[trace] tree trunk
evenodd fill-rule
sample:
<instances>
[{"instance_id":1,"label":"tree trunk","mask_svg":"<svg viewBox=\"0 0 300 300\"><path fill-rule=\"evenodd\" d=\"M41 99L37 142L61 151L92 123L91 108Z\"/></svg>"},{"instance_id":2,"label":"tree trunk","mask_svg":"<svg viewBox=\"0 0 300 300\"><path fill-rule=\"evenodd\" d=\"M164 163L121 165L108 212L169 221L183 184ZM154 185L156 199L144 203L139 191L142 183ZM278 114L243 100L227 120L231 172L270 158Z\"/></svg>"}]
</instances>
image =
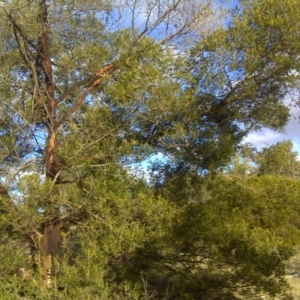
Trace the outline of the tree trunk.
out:
<instances>
[{"instance_id":1,"label":"tree trunk","mask_svg":"<svg viewBox=\"0 0 300 300\"><path fill-rule=\"evenodd\" d=\"M52 261L53 258L61 254L61 237L59 215L60 210L59 206L53 207L53 203L51 198L55 193L55 183L60 172L56 157L57 144L56 123L57 113L56 115L57 103L55 99L54 87L52 75L52 66L50 48L49 26L48 19L47 3L46 0L42 0L40 3L40 20L42 28L41 43L41 55L40 60L43 73L43 80L46 88L45 91L44 115L47 126L48 134L45 151L46 181L50 181L54 184L52 193L49 196L48 203L46 203L46 219L43 225L43 237L42 239L44 256L43 269L43 276L46 281L47 286L51 285L50 276Z\"/></svg>"},{"instance_id":2,"label":"tree trunk","mask_svg":"<svg viewBox=\"0 0 300 300\"><path fill-rule=\"evenodd\" d=\"M57 192L56 183L58 183L61 169L57 155L57 133L59 126L67 120L81 105L85 99L102 80L106 74L112 74L116 69L116 65L112 63L103 67L93 74L75 84L68 90L59 97L55 99L55 86L52 71L50 32L50 28L48 19L47 0L41 0L40 4L40 22L42 29L40 40L40 50L38 54L38 63L36 73L41 74L39 80L39 89L44 92L39 93L41 99L37 99L40 104L39 110L45 118L45 122L48 134L46 143L44 156L46 169L46 181L51 182L53 187L48 199L48 203L45 203L45 220L43 224L42 250L44 255L43 270L47 286L52 286L49 278L53 258L61 256L61 241L62 241L60 229L60 209L59 205L55 206L53 199ZM77 88L86 84L86 87L73 106L66 113L57 116L57 105L62 101ZM125 62L118 61L120 65ZM37 70L43 70L40 72Z\"/></svg>"}]
</instances>

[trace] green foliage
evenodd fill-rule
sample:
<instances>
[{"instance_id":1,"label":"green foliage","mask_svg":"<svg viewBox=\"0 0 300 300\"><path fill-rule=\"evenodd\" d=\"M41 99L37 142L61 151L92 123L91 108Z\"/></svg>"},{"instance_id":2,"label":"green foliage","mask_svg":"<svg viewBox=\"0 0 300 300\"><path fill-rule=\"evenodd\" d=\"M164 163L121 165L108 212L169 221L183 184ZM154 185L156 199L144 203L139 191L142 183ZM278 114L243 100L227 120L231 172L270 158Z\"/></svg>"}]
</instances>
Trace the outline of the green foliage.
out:
<instances>
[{"instance_id":1,"label":"green foliage","mask_svg":"<svg viewBox=\"0 0 300 300\"><path fill-rule=\"evenodd\" d=\"M0 8L0 97L0 174L9 191L0 187L0 275L1 279L0 292L3 299L23 297L31 299L261 299L288 296L285 278L285 263L293 254L294 246L299 245L299 162L290 142L283 142L256 152L239 154L230 162L248 131L266 126L275 129L281 129L288 120L289 110L283 100L290 88L297 89L300 51L298 32L300 20L297 1L262 0L242 1L243 9L233 11L230 24L216 27L202 36L199 29L204 23L217 24L219 20L210 21L215 9L215 1L196 1L192 3L181 0L177 2L138 1L117 3L111 1L47 2L49 27L40 17L42 2L11 1ZM47 260L43 230L49 224L58 225L62 236L62 256L53 257L52 267L43 266ZM158 153L164 158L151 164L149 185L126 170L127 163L138 163ZM43 270L51 270L51 284L46 287L47 279ZM48 38L49 48L41 46L43 33ZM55 167L55 172L44 179L50 164ZM41 49L50 51L50 59L46 59ZM52 65L51 77L46 71L47 63ZM127 16L131 16L131 27L127 25Z\"/></svg>"},{"instance_id":2,"label":"green foliage","mask_svg":"<svg viewBox=\"0 0 300 300\"><path fill-rule=\"evenodd\" d=\"M289 109L283 101L286 94L293 88L297 88L298 76L295 70L299 70L299 59L300 47L297 30L297 25L300 21L295 14L296 1L288 1L288 5L282 4L286 1L248 1L240 12L233 12L231 21L227 28L219 28L208 36L202 39L187 51L188 61L181 69L184 76L182 81L183 91L179 93L178 97L183 105L166 109L169 115L162 113L165 122L158 121L154 122L158 128L157 139L153 145L158 145L164 153L170 156L173 164L185 163L202 170L214 170L227 164L229 159L236 151L238 146L249 130L256 130L265 127L280 129L286 124L289 116ZM283 5L285 14L280 11ZM158 133L167 132L161 137ZM266 9L269 5L273 9Z\"/></svg>"},{"instance_id":3,"label":"green foliage","mask_svg":"<svg viewBox=\"0 0 300 300\"><path fill-rule=\"evenodd\" d=\"M223 175L204 181L200 179L196 180L194 174L185 174L181 178L183 189L178 196L176 189L177 181L168 182L161 192L171 201L175 201L181 208L173 224L173 231L169 241L172 246L172 251L164 257L172 257L172 268L160 272L171 278L168 284L174 284L179 300L184 293L190 294L193 300L199 295L204 299L242 298L265 299L267 293L271 298L281 293L288 287L284 278L285 272L285 261L293 255L294 251L293 246L299 244L299 213L298 200L300 189L299 182L289 178L270 176L240 178ZM189 183L193 181L193 189Z\"/></svg>"},{"instance_id":4,"label":"green foliage","mask_svg":"<svg viewBox=\"0 0 300 300\"><path fill-rule=\"evenodd\" d=\"M37 251L33 244L39 241L34 235L34 230L40 225L42 216L48 212L42 209L43 199L49 192L49 187L45 184L39 182L31 176L24 178L18 190L23 194L23 204L18 206L19 222L15 216L11 220L12 224L20 223L20 231L27 232L27 240L19 233L15 233L14 240L2 235L2 240L5 244L0 255L3 263L1 270L3 281L0 289L3 296L6 290L14 295L23 294L30 298L49 299L54 295L62 299L108 299L112 297L116 299L137 299L145 292L141 275L138 271L128 273L127 268L139 268L138 263L132 259L137 251L142 248L148 243L159 245L163 242L163 238L170 225L175 211L165 199L155 197L143 181L131 179L125 172L118 167L106 167L86 177L80 184L64 185L59 192L59 197L52 201L59 201L61 208L61 223L64 240L63 246L64 256L59 264L54 264L57 276L52 290L47 290L44 286L38 269L31 270L32 259L40 259L43 253L33 256L33 251ZM15 270L20 266L30 273L30 278L22 279L16 275ZM40 220L35 215L34 210L40 210ZM18 245L23 241L22 246ZM28 219L28 223L23 222Z\"/></svg>"},{"instance_id":5,"label":"green foliage","mask_svg":"<svg viewBox=\"0 0 300 300\"><path fill-rule=\"evenodd\" d=\"M268 147L263 148L262 150L257 153L255 160L258 165L258 173L262 175L267 174L271 174L291 177L294 178L299 178L300 167L300 163L297 158L298 154L297 152L293 151L293 145L291 141L285 141L280 143L280 142L275 145Z\"/></svg>"},{"instance_id":6,"label":"green foliage","mask_svg":"<svg viewBox=\"0 0 300 300\"><path fill-rule=\"evenodd\" d=\"M292 141L288 140L287 141L279 142L273 145L266 146L259 150L250 145L244 145L236 155L232 159L231 163L223 169L223 174L230 174L239 177L244 177L250 175L273 175L289 177L295 179L299 179L300 163L298 159L298 153L293 150L293 145Z\"/></svg>"}]
</instances>

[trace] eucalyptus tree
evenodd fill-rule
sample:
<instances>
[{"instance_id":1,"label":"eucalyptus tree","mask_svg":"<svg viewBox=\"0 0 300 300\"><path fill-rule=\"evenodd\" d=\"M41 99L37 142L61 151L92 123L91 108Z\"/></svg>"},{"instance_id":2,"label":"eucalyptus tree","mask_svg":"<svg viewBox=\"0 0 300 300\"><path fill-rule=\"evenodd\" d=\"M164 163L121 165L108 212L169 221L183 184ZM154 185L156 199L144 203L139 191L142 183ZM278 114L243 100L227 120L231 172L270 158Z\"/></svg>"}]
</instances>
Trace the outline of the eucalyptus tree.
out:
<instances>
[{"instance_id":1,"label":"eucalyptus tree","mask_svg":"<svg viewBox=\"0 0 300 300\"><path fill-rule=\"evenodd\" d=\"M5 213L0 220L6 238L12 241L6 251L12 252L18 243L25 252L28 246L34 255L42 249L43 255L32 264L39 268L48 286L55 285L61 274L62 288L74 284L69 275L76 277L78 286L68 290L66 297L75 297L81 287L86 296L98 292L97 297L139 298L144 287L145 296L157 277L156 287L150 296L168 294L168 288L194 272L192 268L170 268L163 258L171 251L176 256L183 248L177 246L176 229L187 228L186 202L176 206L168 195L175 195L176 188L165 195L169 203L157 195L157 200L144 184L133 180L119 167L120 163L142 159L147 155L160 152L167 158L159 163L167 164L167 168L156 169L160 185L167 190L170 180L177 182L185 172L192 170L197 178L210 170L214 171L227 162L249 130L267 126L277 129L283 127L288 118L288 110L283 101L285 94L291 89L297 89L299 56L298 30L300 21L297 11L297 1L262 0L240 1L242 9L234 10L232 15L223 16L215 1L154 1L150 0L92 1L79 2L35 0L29 2L9 1L2 4L0 12L1 38L0 60L1 128L0 142L1 176L11 188L12 202L5 191L1 195ZM147 258L152 257L151 244L163 250L139 268L140 253L144 248ZM59 258L63 253L70 259L57 265L53 257ZM51 282L49 274L51 264L56 266L56 275ZM191 295L202 293L204 288L197 291L196 285L186 291ZM175 280L168 280L169 269L175 270ZM150 267L153 260L160 272L161 277ZM35 287L36 281L32 280L23 289ZM152 273L151 284L147 284L148 272ZM11 266L14 259L10 256L6 259ZM181 235L179 245L187 241ZM190 186L194 197L198 192ZM178 295L183 297L185 285ZM41 173L46 179L41 185ZM201 199L208 200L210 196L206 194ZM258 278L251 286L260 284ZM176 218L176 209L182 217ZM211 251L216 246L211 242Z\"/></svg>"},{"instance_id":2,"label":"eucalyptus tree","mask_svg":"<svg viewBox=\"0 0 300 300\"><path fill-rule=\"evenodd\" d=\"M64 210L61 201L59 185L80 182L86 173L82 167L86 165L101 166L118 162L127 155L125 130L133 127L138 112L144 110L146 106L145 101L166 84L179 86L174 80L168 84L173 57L172 46L180 49L193 42L195 38L201 36L201 30L210 30L206 20L213 16L212 1L127 1L59 1L32 1L7 1L1 3L1 54L0 88L1 100L1 176L7 183L11 182L16 189L15 199L17 211L25 201L31 209L33 224L23 221L23 225L16 222L15 227L21 230L32 248L42 248L44 253L42 268L43 277L48 280L52 258L61 256L61 215ZM45 187L36 206L28 195L33 190L29 184L18 180L18 176L27 173L45 175ZM40 236L42 247L35 242L30 242L33 234Z\"/></svg>"}]
</instances>

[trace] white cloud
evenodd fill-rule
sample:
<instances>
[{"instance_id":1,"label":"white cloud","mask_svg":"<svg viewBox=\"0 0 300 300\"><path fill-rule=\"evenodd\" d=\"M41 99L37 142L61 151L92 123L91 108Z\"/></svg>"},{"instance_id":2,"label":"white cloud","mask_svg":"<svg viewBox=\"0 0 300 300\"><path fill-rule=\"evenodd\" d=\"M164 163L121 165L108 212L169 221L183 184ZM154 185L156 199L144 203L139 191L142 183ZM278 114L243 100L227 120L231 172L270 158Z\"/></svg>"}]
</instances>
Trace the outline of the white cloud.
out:
<instances>
[{"instance_id":1,"label":"white cloud","mask_svg":"<svg viewBox=\"0 0 300 300\"><path fill-rule=\"evenodd\" d=\"M275 131L265 128L260 131L255 132L251 132L244 140L245 143L250 143L259 149L265 146L275 144L282 141L287 140L291 140L294 145L294 150L300 152L300 124L299 119L300 113L300 109L296 107L291 109L291 115L290 119L285 128L284 132L279 132Z\"/></svg>"},{"instance_id":2,"label":"white cloud","mask_svg":"<svg viewBox=\"0 0 300 300\"><path fill-rule=\"evenodd\" d=\"M272 144L276 143L280 140L282 139L282 134L278 132L273 131L269 129L262 129L261 131L253 132L248 135L244 140L245 143L250 143L254 145L255 147L260 148L268 144Z\"/></svg>"}]
</instances>

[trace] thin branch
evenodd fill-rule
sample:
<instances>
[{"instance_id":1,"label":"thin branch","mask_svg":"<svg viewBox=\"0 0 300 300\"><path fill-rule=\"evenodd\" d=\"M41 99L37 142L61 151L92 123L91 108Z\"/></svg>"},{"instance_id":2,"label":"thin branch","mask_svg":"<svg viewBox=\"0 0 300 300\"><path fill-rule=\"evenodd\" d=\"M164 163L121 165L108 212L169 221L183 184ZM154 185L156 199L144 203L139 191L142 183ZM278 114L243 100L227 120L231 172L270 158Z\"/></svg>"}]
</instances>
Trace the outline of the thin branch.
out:
<instances>
[{"instance_id":1,"label":"thin branch","mask_svg":"<svg viewBox=\"0 0 300 300\"><path fill-rule=\"evenodd\" d=\"M222 176L237 184L238 185L239 185L244 188L251 191L256 194L258 192L256 191L252 188L241 183L235 179L230 177L231 176L221 173L220 172L221 176Z\"/></svg>"},{"instance_id":2,"label":"thin branch","mask_svg":"<svg viewBox=\"0 0 300 300\"><path fill-rule=\"evenodd\" d=\"M70 88L65 92L58 98L56 99L57 103L59 103L63 101L78 88L81 86L85 85L89 83L93 80L95 80L96 76L94 73L86 78L76 83Z\"/></svg>"},{"instance_id":3,"label":"thin branch","mask_svg":"<svg viewBox=\"0 0 300 300\"><path fill-rule=\"evenodd\" d=\"M140 33L139 37L140 38L146 35L146 34L150 35L149 34L158 27L157 26L163 22L168 15L170 15L171 12L177 9L180 4L183 3L183 0L178 0L178 1L173 3L172 7L171 7L168 9L151 24L148 27L146 22L146 28ZM148 19L147 20L148 22Z\"/></svg>"},{"instance_id":4,"label":"thin branch","mask_svg":"<svg viewBox=\"0 0 300 300\"><path fill-rule=\"evenodd\" d=\"M87 88L82 94L72 108L71 108L54 124L54 128L57 128L71 116L80 106L88 95L93 91L96 86L100 84L104 76L104 75L108 75L113 73L116 69L115 64L111 64L103 68L94 74L93 77L97 77L96 78Z\"/></svg>"}]
</instances>

